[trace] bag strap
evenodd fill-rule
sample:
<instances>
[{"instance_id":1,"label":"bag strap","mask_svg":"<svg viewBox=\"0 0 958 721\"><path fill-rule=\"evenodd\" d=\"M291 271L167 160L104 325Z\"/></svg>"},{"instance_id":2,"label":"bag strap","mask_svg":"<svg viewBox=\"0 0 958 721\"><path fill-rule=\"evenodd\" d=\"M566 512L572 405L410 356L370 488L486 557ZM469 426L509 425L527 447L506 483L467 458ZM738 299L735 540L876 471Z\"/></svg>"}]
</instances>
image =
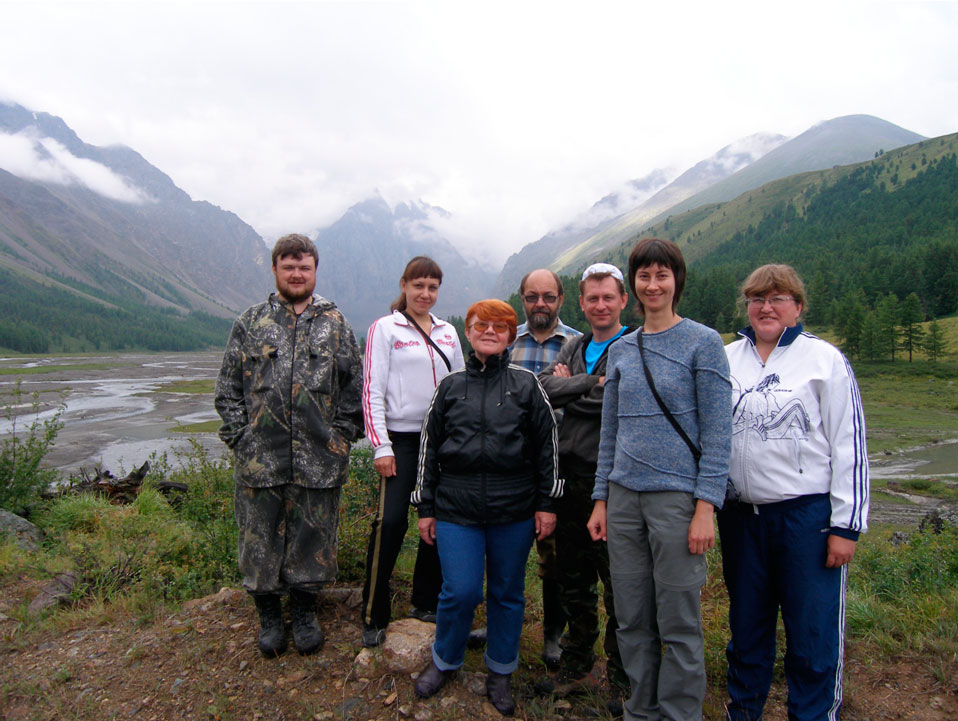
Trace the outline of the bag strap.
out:
<instances>
[{"instance_id":1,"label":"bag strap","mask_svg":"<svg viewBox=\"0 0 958 721\"><path fill-rule=\"evenodd\" d=\"M430 346L432 346L444 362L447 368L447 370L451 372L451 363L445 354L431 338L407 312L402 311L402 315L409 321L422 336Z\"/></svg>"},{"instance_id":2,"label":"bag strap","mask_svg":"<svg viewBox=\"0 0 958 721\"><path fill-rule=\"evenodd\" d=\"M651 373L645 360L643 342L643 332L640 328L637 332L637 340L645 376L652 393L659 406L672 426L685 442L689 448L697 463L701 456L701 452L695 445L664 403L659 394L655 386Z\"/></svg>"}]
</instances>

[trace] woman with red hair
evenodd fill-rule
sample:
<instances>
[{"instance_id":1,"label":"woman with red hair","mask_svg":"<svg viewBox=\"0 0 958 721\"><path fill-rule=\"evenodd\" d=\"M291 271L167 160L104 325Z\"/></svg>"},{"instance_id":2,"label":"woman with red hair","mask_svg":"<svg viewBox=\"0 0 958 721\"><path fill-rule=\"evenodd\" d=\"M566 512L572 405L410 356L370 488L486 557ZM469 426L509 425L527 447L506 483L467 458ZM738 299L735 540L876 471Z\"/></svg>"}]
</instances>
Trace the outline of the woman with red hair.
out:
<instances>
[{"instance_id":1,"label":"woman with red hair","mask_svg":"<svg viewBox=\"0 0 958 721\"><path fill-rule=\"evenodd\" d=\"M506 716L515 712L509 679L518 664L519 644L523 621L525 565L533 539L549 537L555 526L554 500L562 494L562 481L557 477L556 428L551 406L534 373L509 363L507 347L516 337L517 315L509 305L499 300L483 300L472 305L466 315L466 335L473 349L464 369L450 374L440 382L424 420L417 483L411 501L418 507L420 536L428 543L438 543L444 579L438 605L436 634L430 666L418 678L414 689L420 697L433 696L462 664L476 606L483 600L483 575L487 568L487 692L493 705Z\"/></svg>"}]
</instances>

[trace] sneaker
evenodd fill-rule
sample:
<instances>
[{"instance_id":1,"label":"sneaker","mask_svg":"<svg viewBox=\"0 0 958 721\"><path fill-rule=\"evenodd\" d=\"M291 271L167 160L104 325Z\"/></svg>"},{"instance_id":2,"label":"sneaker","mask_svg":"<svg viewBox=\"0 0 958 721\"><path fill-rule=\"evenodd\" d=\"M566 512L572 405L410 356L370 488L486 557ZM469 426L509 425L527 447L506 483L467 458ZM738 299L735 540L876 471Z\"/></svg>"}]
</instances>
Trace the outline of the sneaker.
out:
<instances>
[{"instance_id":1,"label":"sneaker","mask_svg":"<svg viewBox=\"0 0 958 721\"><path fill-rule=\"evenodd\" d=\"M361 639L363 647L371 648L378 647L384 642L386 635L385 629L380 629L373 626L364 626Z\"/></svg>"},{"instance_id":2,"label":"sneaker","mask_svg":"<svg viewBox=\"0 0 958 721\"><path fill-rule=\"evenodd\" d=\"M534 684L534 689L538 695L552 695L560 698L572 695L595 692L599 687L598 679L590 672L580 675L576 675L567 670L563 669L553 678L549 677L541 679Z\"/></svg>"},{"instance_id":3,"label":"sneaker","mask_svg":"<svg viewBox=\"0 0 958 721\"><path fill-rule=\"evenodd\" d=\"M436 624L437 615L435 610L429 611L413 606L410 610L408 616L426 623Z\"/></svg>"},{"instance_id":4,"label":"sneaker","mask_svg":"<svg viewBox=\"0 0 958 721\"><path fill-rule=\"evenodd\" d=\"M421 698L429 698L435 695L445 684L455 672L453 671L441 671L433 660L428 667L423 671L417 679L414 686L414 690L417 696Z\"/></svg>"}]
</instances>

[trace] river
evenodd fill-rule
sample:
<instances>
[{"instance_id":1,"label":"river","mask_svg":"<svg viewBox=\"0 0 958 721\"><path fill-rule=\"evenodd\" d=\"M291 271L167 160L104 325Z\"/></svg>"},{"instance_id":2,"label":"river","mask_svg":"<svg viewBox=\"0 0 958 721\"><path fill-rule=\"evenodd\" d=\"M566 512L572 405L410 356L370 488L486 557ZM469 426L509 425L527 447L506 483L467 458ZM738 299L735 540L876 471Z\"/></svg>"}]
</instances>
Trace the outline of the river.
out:
<instances>
[{"instance_id":1,"label":"river","mask_svg":"<svg viewBox=\"0 0 958 721\"><path fill-rule=\"evenodd\" d=\"M38 417L41 421L52 417L62 399L65 403L61 418L63 424L53 449L47 456L46 463L69 474L98 466L119 475L143 463L154 452L167 452L172 462L176 453L189 450L186 436L173 430L178 425L217 420L210 393L181 393L162 390L165 385L178 381L211 380L217 376L222 355L219 351L202 353L139 354L135 353L19 358L0 358L0 403L11 407L18 369L23 394L14 419L0 418L0 438L8 435L14 427L22 429ZM222 454L226 449L213 433L195 435L204 448L215 454ZM39 397L40 413L35 415L30 408L33 393Z\"/></svg>"},{"instance_id":2,"label":"river","mask_svg":"<svg viewBox=\"0 0 958 721\"><path fill-rule=\"evenodd\" d=\"M60 420L65 423L46 462L66 473L75 473L82 467L90 470L97 465L118 475L142 464L154 452L167 452L171 457L190 448L185 436L172 430L178 425L217 420L211 394L170 392L161 388L174 381L215 380L222 356L220 352L143 354L132 353L0 359L0 405L11 404L11 392L21 370L22 407L15 409L17 428L22 428L37 417L41 420L52 417L63 395L66 404ZM958 442L947 442L896 454L872 456L872 475L877 478L942 475L958 476ZM218 455L226 451L214 433L193 435L208 452ZM38 393L41 410L39 417L30 412L30 395ZM0 438L10 433L13 424L6 418L0 418Z\"/></svg>"}]
</instances>

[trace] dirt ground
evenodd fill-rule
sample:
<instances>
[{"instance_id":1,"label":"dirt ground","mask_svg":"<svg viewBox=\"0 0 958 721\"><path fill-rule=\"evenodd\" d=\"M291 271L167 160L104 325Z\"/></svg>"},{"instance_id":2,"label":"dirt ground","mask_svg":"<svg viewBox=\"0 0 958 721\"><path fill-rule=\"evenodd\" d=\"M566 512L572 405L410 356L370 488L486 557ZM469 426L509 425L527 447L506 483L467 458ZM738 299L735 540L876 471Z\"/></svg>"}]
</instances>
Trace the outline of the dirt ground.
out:
<instances>
[{"instance_id":1,"label":"dirt ground","mask_svg":"<svg viewBox=\"0 0 958 721\"><path fill-rule=\"evenodd\" d=\"M251 719L323 721L409 719L421 720L501 718L492 706L470 688L483 688L481 651L469 651L464 672L435 698L423 701L414 697L411 675L386 673L370 681L356 677L353 661L360 650L357 611L344 601L321 603L319 615L328 637L324 649L313 657L301 657L292 649L278 659L261 658L255 644L257 621L253 605L240 589L230 589L189 603L170 616L143 624L125 612L90 614L98 621L75 620L67 629L21 633L17 622L3 613L37 593L36 583L24 579L0 590L0 717L6 721L137 719L148 721ZM943 688L921 659L874 659L852 644L846 652L846 693L843 717L848 721L898 720L941 721L958 718L956 688ZM559 702L535 696L532 684L546 673L538 660L540 629L529 623L523 638L522 663L516 676L517 718L540 719L610 718L604 706L606 693ZM785 686L779 679L773 687L766 715L768 721L784 721ZM706 719L722 718L722 701L712 690L706 701Z\"/></svg>"}]
</instances>

